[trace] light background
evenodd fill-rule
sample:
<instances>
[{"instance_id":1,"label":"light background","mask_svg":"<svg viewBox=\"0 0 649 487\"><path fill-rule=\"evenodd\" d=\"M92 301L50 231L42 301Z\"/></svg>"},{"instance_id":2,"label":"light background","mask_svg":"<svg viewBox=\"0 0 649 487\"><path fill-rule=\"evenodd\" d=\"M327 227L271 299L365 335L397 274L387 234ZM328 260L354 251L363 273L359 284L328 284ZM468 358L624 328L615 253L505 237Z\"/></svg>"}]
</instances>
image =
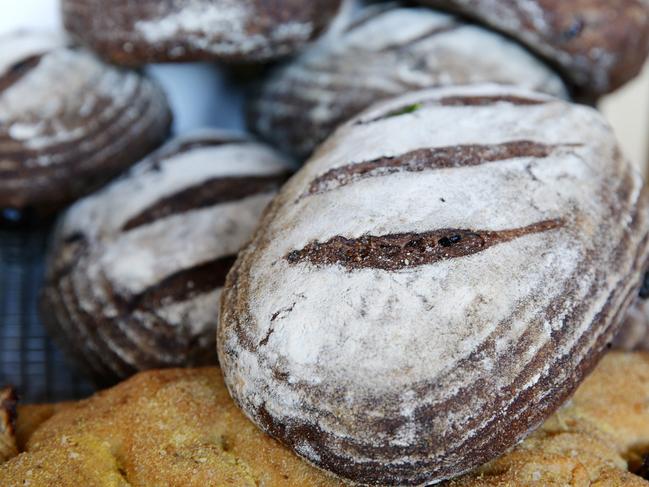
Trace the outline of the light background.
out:
<instances>
[{"instance_id":1,"label":"light background","mask_svg":"<svg viewBox=\"0 0 649 487\"><path fill-rule=\"evenodd\" d=\"M233 90L231 84L217 67L206 64L191 64L189 65L174 65L154 66L150 69L153 75L158 78L167 90L176 116L175 126L176 132L183 132L193 127L210 126L241 129L243 125L241 112L242 102L241 94L237 90ZM613 125L624 150L631 160L646 173L648 159L649 121L649 65L642 76L603 101L602 109ZM3 0L3 14L0 18L0 34L11 30L31 28L59 28L60 20L58 8L58 0Z\"/></svg>"}]
</instances>

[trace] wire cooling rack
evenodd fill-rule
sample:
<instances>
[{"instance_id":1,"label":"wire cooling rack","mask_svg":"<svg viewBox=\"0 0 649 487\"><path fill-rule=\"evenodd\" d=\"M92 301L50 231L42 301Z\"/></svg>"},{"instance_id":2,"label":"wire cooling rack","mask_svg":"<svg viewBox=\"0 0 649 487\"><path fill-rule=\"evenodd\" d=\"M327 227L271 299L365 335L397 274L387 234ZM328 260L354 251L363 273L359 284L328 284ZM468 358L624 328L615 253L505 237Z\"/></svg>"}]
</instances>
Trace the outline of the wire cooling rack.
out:
<instances>
[{"instance_id":1,"label":"wire cooling rack","mask_svg":"<svg viewBox=\"0 0 649 487\"><path fill-rule=\"evenodd\" d=\"M0 218L0 387L7 385L14 386L23 402L49 402L73 399L88 396L92 391L91 385L68 365L43 328L39 319L37 305L44 269L44 256L51 223L11 224Z\"/></svg>"}]
</instances>

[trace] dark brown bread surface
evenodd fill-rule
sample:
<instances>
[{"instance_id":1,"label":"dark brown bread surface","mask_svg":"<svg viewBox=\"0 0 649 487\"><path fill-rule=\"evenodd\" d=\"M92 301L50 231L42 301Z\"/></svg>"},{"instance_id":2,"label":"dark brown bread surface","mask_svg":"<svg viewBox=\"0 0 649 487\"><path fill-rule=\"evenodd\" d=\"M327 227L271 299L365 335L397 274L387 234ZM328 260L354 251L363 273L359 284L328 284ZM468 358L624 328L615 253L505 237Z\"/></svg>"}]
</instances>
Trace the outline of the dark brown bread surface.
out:
<instances>
[{"instance_id":1,"label":"dark brown bread surface","mask_svg":"<svg viewBox=\"0 0 649 487\"><path fill-rule=\"evenodd\" d=\"M67 46L63 39L55 35L20 33L1 37L2 53L0 57L0 185L0 208L33 209L39 212L52 212L103 184L156 148L167 137L172 117L164 94L155 83L139 74L122 70L105 64L86 51Z\"/></svg>"},{"instance_id":2,"label":"dark brown bread surface","mask_svg":"<svg viewBox=\"0 0 649 487\"><path fill-rule=\"evenodd\" d=\"M423 4L459 12L511 36L558 67L586 96L595 97L611 92L637 75L646 60L649 49L649 2L643 0L460 0L418 0Z\"/></svg>"},{"instance_id":3,"label":"dark brown bread surface","mask_svg":"<svg viewBox=\"0 0 649 487\"><path fill-rule=\"evenodd\" d=\"M217 345L226 383L234 399L258 426L317 466L350 481L379 485L424 485L456 477L502 454L541 424L568 397L597 362L620 325L629 303L636 298L649 253L649 195L640 176L622 156L609 126L595 110L522 89L492 84L418 91L374 106L341 126L286 185L268 209L251 243L241 252L227 280L222 299Z\"/></svg>"},{"instance_id":4,"label":"dark brown bread surface","mask_svg":"<svg viewBox=\"0 0 649 487\"><path fill-rule=\"evenodd\" d=\"M201 132L174 139L103 190L80 201L64 214L52 242L42 303L42 317L54 337L86 373L102 384L111 383L144 369L216 363L215 336L220 290L240 248L250 237L265 206L289 175L284 158L269 148L244 137L215 131Z\"/></svg>"},{"instance_id":5,"label":"dark brown bread surface","mask_svg":"<svg viewBox=\"0 0 649 487\"><path fill-rule=\"evenodd\" d=\"M275 69L260 85L249 102L248 125L275 145L304 159L340 124L378 100L427 87L490 82L518 85L562 97L568 97L565 85L557 74L525 49L502 35L469 23L459 18L422 7L404 7L396 3L367 6L358 13L358 18L341 22L343 26L294 59ZM489 103L497 100L449 100L442 103ZM416 107L402 107L406 111Z\"/></svg>"},{"instance_id":6,"label":"dark brown bread surface","mask_svg":"<svg viewBox=\"0 0 649 487\"><path fill-rule=\"evenodd\" d=\"M301 49L306 43L320 34L335 16L341 4L341 0L313 0L306 2L299 0L137 0L63 0L62 7L65 26L69 32L103 57L118 64L137 66L153 62L171 62L205 60L215 60L235 62L263 62L293 54Z\"/></svg>"},{"instance_id":7,"label":"dark brown bread surface","mask_svg":"<svg viewBox=\"0 0 649 487\"><path fill-rule=\"evenodd\" d=\"M301 461L292 452L257 429L237 408L229 397L218 368L154 371L141 374L115 388L78 403L19 407L16 427L24 435L23 454L0 467L0 481L4 487L22 487L28 479L31 487L123 487L150 487L154 485L174 487L259 487L344 487L350 484L335 479ZM608 354L567 403L528 439L500 458L457 480L441 485L451 487L646 487L649 483L640 477L649 437L649 357L646 353Z\"/></svg>"}]
</instances>

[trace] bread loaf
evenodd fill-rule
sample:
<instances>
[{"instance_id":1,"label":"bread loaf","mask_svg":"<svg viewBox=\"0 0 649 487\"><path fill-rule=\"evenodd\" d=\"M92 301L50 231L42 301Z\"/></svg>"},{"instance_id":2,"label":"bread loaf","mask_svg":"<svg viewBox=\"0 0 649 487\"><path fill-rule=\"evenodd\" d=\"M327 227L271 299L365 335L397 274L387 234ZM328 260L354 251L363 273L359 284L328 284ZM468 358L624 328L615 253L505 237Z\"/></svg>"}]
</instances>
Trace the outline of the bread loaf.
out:
<instances>
[{"instance_id":1,"label":"bread loaf","mask_svg":"<svg viewBox=\"0 0 649 487\"><path fill-rule=\"evenodd\" d=\"M143 369L216 363L215 337L220 289L240 247L250 238L263 209L286 178L288 170L283 158L267 147L240 136L216 131L207 131L177 138L149 157L102 191L77 203L61 219L52 243L46 276L41 315L54 339L99 383L110 383Z\"/></svg>"},{"instance_id":2,"label":"bread loaf","mask_svg":"<svg viewBox=\"0 0 649 487\"><path fill-rule=\"evenodd\" d=\"M587 96L594 97L613 91L637 75L646 60L649 49L649 3L645 0L620 0L613 2L605 0L418 0L423 4L458 12L510 35L532 50L550 61Z\"/></svg>"},{"instance_id":3,"label":"bread loaf","mask_svg":"<svg viewBox=\"0 0 649 487\"><path fill-rule=\"evenodd\" d=\"M637 293L648 256L649 208L641 177L622 156L609 126L597 111L519 88L479 85L428 90L402 96L365 111L335 132L272 202L250 244L239 255L223 291L217 343L221 365L232 397L257 425L314 464L348 480L366 484L422 485L454 477L499 455L541 424L573 391L601 356Z\"/></svg>"},{"instance_id":4,"label":"bread loaf","mask_svg":"<svg viewBox=\"0 0 649 487\"><path fill-rule=\"evenodd\" d=\"M160 145L168 133L171 117L165 96L158 86L138 73L125 71L106 65L84 50L68 46L65 39L54 34L18 33L1 37L0 72L0 191L0 208L52 210L64 205L104 183Z\"/></svg>"},{"instance_id":5,"label":"bread loaf","mask_svg":"<svg viewBox=\"0 0 649 487\"><path fill-rule=\"evenodd\" d=\"M505 37L468 23L456 17L423 8L406 8L393 3L365 7L345 30L325 39L296 59L277 68L262 82L250 102L248 118L250 127L266 139L288 152L304 158L340 124L378 100L421 88L445 85L491 82L517 85L563 97L569 96L559 76L523 48Z\"/></svg>"},{"instance_id":6,"label":"bread loaf","mask_svg":"<svg viewBox=\"0 0 649 487\"><path fill-rule=\"evenodd\" d=\"M62 5L65 27L76 37L104 57L118 64L140 65L152 62L171 62L201 60L212 60L246 62L262 62L293 54L324 30L335 15L340 5L341 0L313 0L306 2L295 0L266 1L262 0L137 0L63 0Z\"/></svg>"}]
</instances>

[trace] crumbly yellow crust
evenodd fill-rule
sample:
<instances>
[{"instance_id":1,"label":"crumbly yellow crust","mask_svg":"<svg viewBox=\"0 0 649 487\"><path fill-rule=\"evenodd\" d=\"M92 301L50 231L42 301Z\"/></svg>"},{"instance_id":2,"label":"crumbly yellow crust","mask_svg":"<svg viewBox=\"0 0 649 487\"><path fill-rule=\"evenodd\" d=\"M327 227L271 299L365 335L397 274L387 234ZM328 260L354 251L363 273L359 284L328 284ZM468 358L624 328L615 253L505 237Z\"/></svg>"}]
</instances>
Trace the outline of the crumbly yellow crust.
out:
<instances>
[{"instance_id":1,"label":"crumbly yellow crust","mask_svg":"<svg viewBox=\"0 0 649 487\"><path fill-rule=\"evenodd\" d=\"M303 486L322 487L340 485L337 481L314 469L259 430L239 411L229 397L217 368L156 371L140 374L130 380L79 403L66 405L48 419L51 408L31 408L19 410L18 430L28 437L24 452L0 468L0 486L5 487L22 486L28 479L30 487L120 487L124 486L243 487L262 485L266 487ZM29 436L29 432L41 419L46 421Z\"/></svg>"},{"instance_id":2,"label":"crumbly yellow crust","mask_svg":"<svg viewBox=\"0 0 649 487\"><path fill-rule=\"evenodd\" d=\"M17 428L19 444L24 444L25 452L0 466L0 484L4 487L22 486L28 480L31 487L56 487L199 486L329 487L345 485L302 461L287 449L262 433L237 409L229 397L217 368L147 372L84 401L53 406L27 406L19 409ZM649 482L630 472L640 468L644 454L649 453L649 353L631 353L613 352L606 356L595 371L581 386L573 398L535 433L507 454L471 474L447 483L446 487L517 487L521 486L622 487L649 487Z\"/></svg>"}]
</instances>

